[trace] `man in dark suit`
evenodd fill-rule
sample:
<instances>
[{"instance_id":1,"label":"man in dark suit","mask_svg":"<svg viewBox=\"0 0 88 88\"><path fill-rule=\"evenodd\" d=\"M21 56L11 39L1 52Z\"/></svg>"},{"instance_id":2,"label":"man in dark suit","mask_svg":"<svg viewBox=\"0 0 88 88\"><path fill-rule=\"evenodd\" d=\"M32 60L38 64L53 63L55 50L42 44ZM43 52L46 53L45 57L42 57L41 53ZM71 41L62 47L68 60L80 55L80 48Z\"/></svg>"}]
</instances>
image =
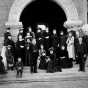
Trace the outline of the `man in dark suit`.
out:
<instances>
[{"instance_id":1,"label":"man in dark suit","mask_svg":"<svg viewBox=\"0 0 88 88\"><path fill-rule=\"evenodd\" d=\"M75 45L77 45L76 48L76 56L78 56L78 61L79 59L78 63L79 61L79 71L81 71L85 72L85 60L87 53L87 48L85 42L83 42L83 38L81 37L78 38L78 43Z\"/></svg>"},{"instance_id":2,"label":"man in dark suit","mask_svg":"<svg viewBox=\"0 0 88 88\"><path fill-rule=\"evenodd\" d=\"M25 57L26 55L25 60L25 65L30 66L30 55L31 49L30 51L31 43L30 38L27 38L25 44L25 50L26 54Z\"/></svg>"}]
</instances>

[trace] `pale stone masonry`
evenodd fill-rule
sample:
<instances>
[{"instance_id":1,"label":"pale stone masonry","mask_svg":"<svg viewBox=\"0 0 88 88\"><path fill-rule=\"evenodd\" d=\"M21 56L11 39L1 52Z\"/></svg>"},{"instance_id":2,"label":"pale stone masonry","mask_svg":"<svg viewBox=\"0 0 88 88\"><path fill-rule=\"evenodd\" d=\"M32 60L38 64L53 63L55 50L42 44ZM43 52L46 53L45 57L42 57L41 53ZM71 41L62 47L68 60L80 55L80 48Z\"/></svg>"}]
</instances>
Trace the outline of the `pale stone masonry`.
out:
<instances>
[{"instance_id":1,"label":"pale stone masonry","mask_svg":"<svg viewBox=\"0 0 88 88\"><path fill-rule=\"evenodd\" d=\"M25 6L29 3L29 5L31 0L0 0L0 49L2 46L3 40L3 36L5 29L5 23L7 22L8 24L12 22L13 21L13 23L17 22L15 23L19 24L19 20L18 18L21 14L21 12ZM64 10L68 19L69 20L73 20L71 21L76 20L81 20L85 25L87 22L87 0L53 0L57 2L55 3L58 3L58 5L60 5ZM11 28L14 30L16 29L17 31L18 25L15 25L15 28ZM12 13L11 14L11 10L17 10L15 14L15 11ZM19 9L15 9L17 8L17 5ZM16 18L13 17L17 16L16 17ZM12 20L14 19L14 21ZM21 7L22 6L24 7Z\"/></svg>"}]
</instances>

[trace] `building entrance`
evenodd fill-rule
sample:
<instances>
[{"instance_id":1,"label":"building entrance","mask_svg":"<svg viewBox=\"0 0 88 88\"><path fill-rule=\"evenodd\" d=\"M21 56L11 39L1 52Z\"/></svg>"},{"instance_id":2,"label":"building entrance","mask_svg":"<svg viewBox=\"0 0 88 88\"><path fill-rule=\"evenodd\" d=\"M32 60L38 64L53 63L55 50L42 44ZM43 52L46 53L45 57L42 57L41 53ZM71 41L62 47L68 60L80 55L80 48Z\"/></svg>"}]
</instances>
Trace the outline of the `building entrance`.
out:
<instances>
[{"instance_id":1,"label":"building entrance","mask_svg":"<svg viewBox=\"0 0 88 88\"><path fill-rule=\"evenodd\" d=\"M66 20L67 20L64 10L56 3L50 0L41 0L43 1L39 0L37 0L33 2L26 6L22 12L20 17L20 21L23 23L24 29L24 33L26 32L28 27L31 26L33 27L33 31L36 32L37 25L40 24L45 24L49 27L49 31L52 32L53 29L57 29L58 35L59 33L62 29L65 33L67 31L64 27L63 25Z\"/></svg>"}]
</instances>

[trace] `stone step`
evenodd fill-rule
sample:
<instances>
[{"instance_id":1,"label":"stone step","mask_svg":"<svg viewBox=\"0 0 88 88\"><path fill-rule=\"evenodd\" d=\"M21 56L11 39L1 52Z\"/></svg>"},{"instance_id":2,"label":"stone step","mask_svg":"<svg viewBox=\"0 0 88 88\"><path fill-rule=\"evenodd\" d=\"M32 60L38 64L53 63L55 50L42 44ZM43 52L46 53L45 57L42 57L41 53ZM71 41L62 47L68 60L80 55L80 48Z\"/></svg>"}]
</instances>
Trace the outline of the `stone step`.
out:
<instances>
[{"instance_id":1,"label":"stone step","mask_svg":"<svg viewBox=\"0 0 88 88\"><path fill-rule=\"evenodd\" d=\"M48 81L63 80L73 80L77 79L84 80L84 79L88 80L88 69L86 66L86 72L78 72L78 66L74 66L74 68L66 69L62 69L62 72L48 73L47 74L45 70L39 70L38 68L38 73L35 73L31 74L30 72L30 68L28 67L24 67L23 75L22 78L16 78L16 71L8 71L8 73L4 75L0 75L0 83L4 82L2 83L13 82L28 82L32 81L30 82L34 81L32 82L37 81Z\"/></svg>"}]
</instances>

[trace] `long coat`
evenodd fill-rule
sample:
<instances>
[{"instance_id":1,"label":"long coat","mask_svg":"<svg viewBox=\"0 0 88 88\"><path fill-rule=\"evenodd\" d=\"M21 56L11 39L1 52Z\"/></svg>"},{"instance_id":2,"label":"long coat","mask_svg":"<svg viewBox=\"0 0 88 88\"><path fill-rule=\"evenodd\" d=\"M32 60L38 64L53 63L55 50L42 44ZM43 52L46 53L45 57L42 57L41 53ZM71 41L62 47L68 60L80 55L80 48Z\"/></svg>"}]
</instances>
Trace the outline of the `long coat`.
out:
<instances>
[{"instance_id":1,"label":"long coat","mask_svg":"<svg viewBox=\"0 0 88 88\"><path fill-rule=\"evenodd\" d=\"M31 56L30 61L30 65L33 66L37 64L38 53L38 49L37 44L35 45L31 44L31 54L30 52Z\"/></svg>"},{"instance_id":2,"label":"long coat","mask_svg":"<svg viewBox=\"0 0 88 88\"><path fill-rule=\"evenodd\" d=\"M24 40L20 41L17 41L16 44L16 56L17 58L20 57L22 58L23 64L25 64L25 44Z\"/></svg>"},{"instance_id":3,"label":"long coat","mask_svg":"<svg viewBox=\"0 0 88 88\"><path fill-rule=\"evenodd\" d=\"M71 58L75 59L75 55L74 48L74 37L72 35L72 37L67 39L66 44L67 42L67 45L68 57Z\"/></svg>"},{"instance_id":4,"label":"long coat","mask_svg":"<svg viewBox=\"0 0 88 88\"><path fill-rule=\"evenodd\" d=\"M86 42L82 42L80 45L79 41L76 45L76 55L84 57L82 56L85 54L87 54L87 47L85 43Z\"/></svg>"}]
</instances>

